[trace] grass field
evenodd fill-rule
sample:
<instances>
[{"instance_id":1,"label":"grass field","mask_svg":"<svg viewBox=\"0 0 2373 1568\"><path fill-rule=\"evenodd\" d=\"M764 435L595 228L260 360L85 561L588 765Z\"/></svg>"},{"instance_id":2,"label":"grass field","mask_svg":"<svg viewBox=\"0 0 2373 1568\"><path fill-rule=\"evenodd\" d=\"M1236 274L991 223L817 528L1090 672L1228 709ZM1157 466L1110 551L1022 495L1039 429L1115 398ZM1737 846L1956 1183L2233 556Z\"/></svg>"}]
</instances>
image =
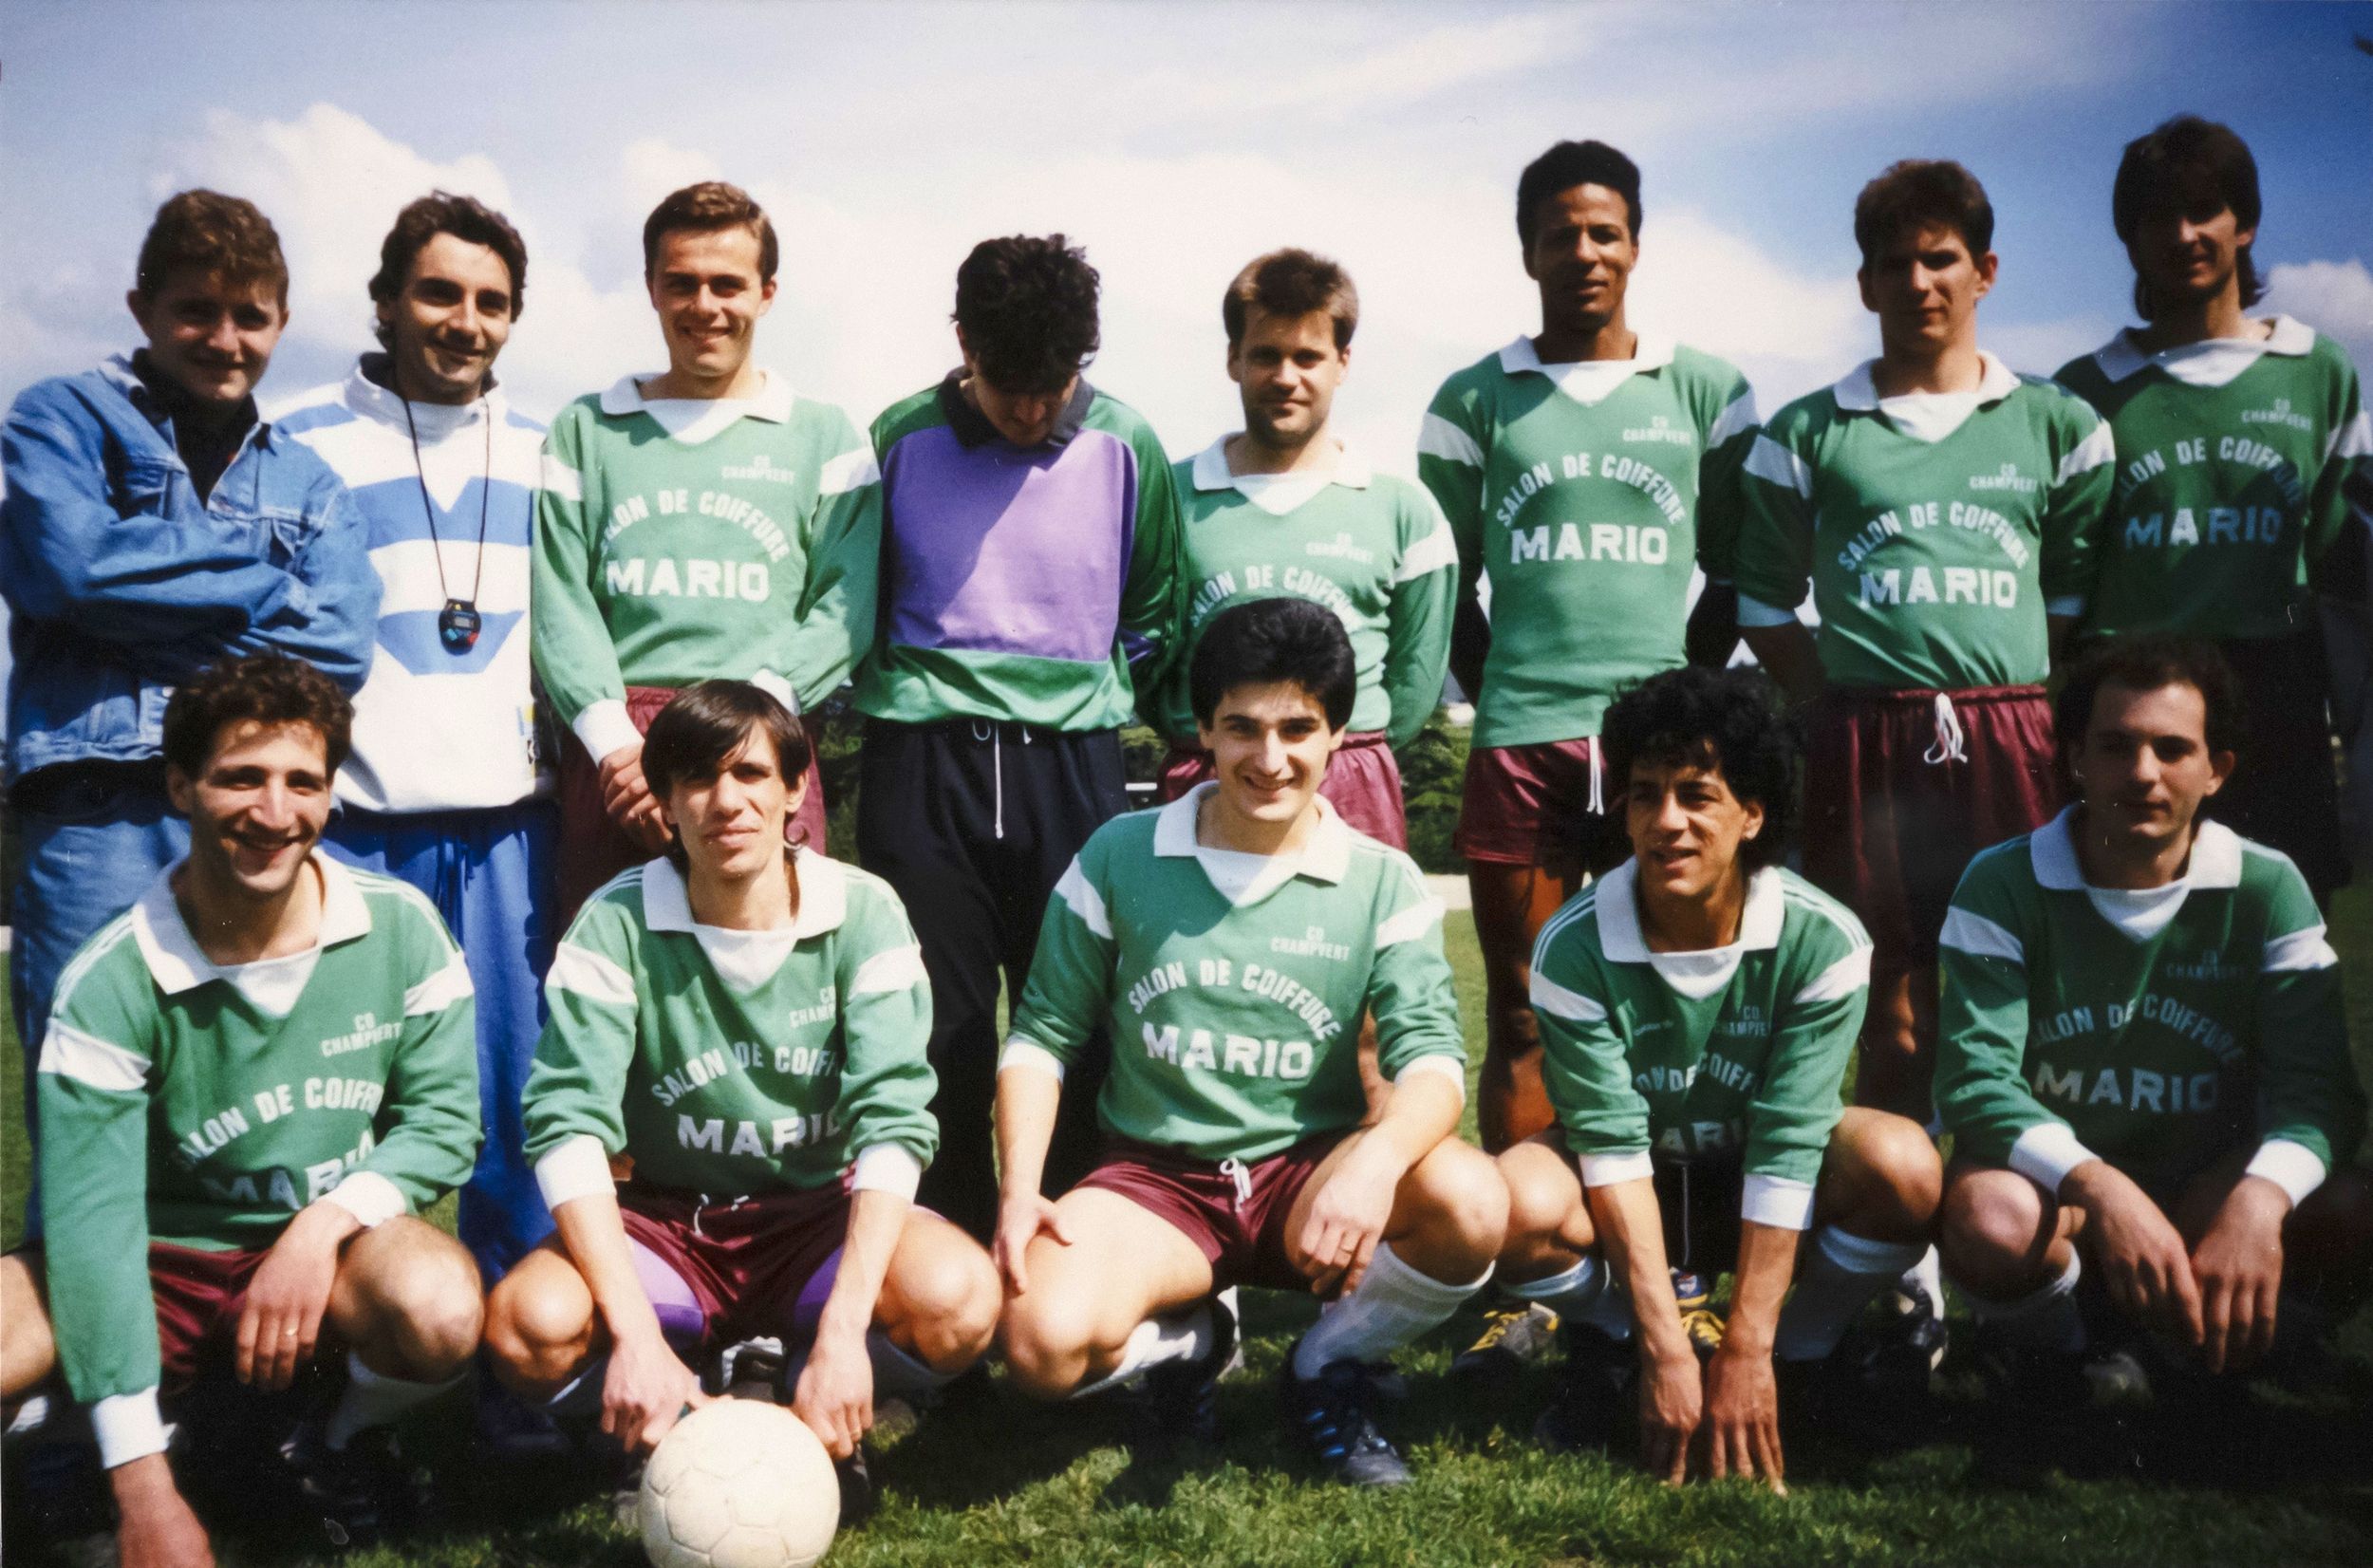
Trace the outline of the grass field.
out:
<instances>
[{"instance_id":1,"label":"grass field","mask_svg":"<svg viewBox=\"0 0 2373 1568\"><path fill-rule=\"evenodd\" d=\"M1742 1564L2363 1564L2373 1561L2373 1314L2342 1334L2349 1387L2300 1401L2268 1391L2212 1422L2168 1414L2133 1428L2138 1461L2112 1478L2080 1479L2105 1451L2098 1431L2013 1430L1972 1398L1971 1379L1953 1374L1934 1439L1912 1450L1874 1454L1823 1444L1819 1433L1790 1435L1790 1494L1783 1499L1738 1483L1666 1490L1617 1460L1545 1457L1525 1435L1549 1391L1545 1373L1493 1400L1450 1386L1443 1373L1472 1316L1403 1356L1411 1396L1387 1417L1418 1471L1415 1484L1389 1496L1359 1495L1317 1482L1274 1424L1272 1380L1285 1347L1315 1309L1304 1300L1255 1294L1247 1299L1248 1368L1223 1387L1221 1412L1228 1436L1217 1465L1185 1471L1132 1462L1117 1412L1092 1407L1035 1407L995 1387L980 1399L938 1412L876 1458L883 1510L834 1546L832 1568L966 1563L1228 1565ZM497 1473L467 1449L452 1422L422 1425L414 1441L442 1480L453 1513L440 1533L343 1560L374 1568L484 1568L642 1562L640 1551L562 1471ZM2373 903L2349 896L2335 924L2351 985L2354 1037L2373 1043ZM25 1178L14 1039L6 1048L5 1188L10 1239ZM1470 923L1453 914L1448 941L1475 1055L1483 997ZM224 1563L303 1562L303 1553L235 1533L219 1544Z\"/></svg>"}]
</instances>

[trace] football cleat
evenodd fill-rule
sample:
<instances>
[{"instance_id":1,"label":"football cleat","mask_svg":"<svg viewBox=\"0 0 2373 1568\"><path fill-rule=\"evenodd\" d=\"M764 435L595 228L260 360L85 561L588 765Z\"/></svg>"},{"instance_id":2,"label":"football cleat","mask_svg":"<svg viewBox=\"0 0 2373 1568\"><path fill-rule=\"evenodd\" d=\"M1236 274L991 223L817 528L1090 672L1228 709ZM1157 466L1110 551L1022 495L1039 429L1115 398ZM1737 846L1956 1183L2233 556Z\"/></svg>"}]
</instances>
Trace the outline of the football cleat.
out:
<instances>
[{"instance_id":1,"label":"football cleat","mask_svg":"<svg viewBox=\"0 0 2373 1568\"><path fill-rule=\"evenodd\" d=\"M406 1460L392 1427L374 1427L361 1431L341 1450L327 1447L324 1420L316 1418L306 1421L281 1449L298 1484L298 1508L318 1521L327 1543L340 1550L363 1548L418 1521L428 1508L428 1477Z\"/></svg>"},{"instance_id":2,"label":"football cleat","mask_svg":"<svg viewBox=\"0 0 2373 1568\"><path fill-rule=\"evenodd\" d=\"M1671 1271L1672 1285L1684 1330L1701 1362L1710 1358L1721 1344L1726 1326L1725 1318L1710 1303L1710 1290L1702 1277L1691 1271L1675 1268Z\"/></svg>"},{"instance_id":3,"label":"football cleat","mask_svg":"<svg viewBox=\"0 0 2373 1568\"><path fill-rule=\"evenodd\" d=\"M1485 1326L1475 1341L1452 1360L1449 1370L1454 1375L1481 1382L1504 1382L1513 1378L1526 1367L1543 1361L1555 1344L1560 1323L1559 1315L1540 1302L1494 1309L1486 1314Z\"/></svg>"},{"instance_id":4,"label":"football cleat","mask_svg":"<svg viewBox=\"0 0 2373 1568\"><path fill-rule=\"evenodd\" d=\"M1315 1378L1300 1378L1294 1370L1294 1351L1289 1351L1280 1372L1280 1396L1290 1422L1334 1480L1355 1485L1380 1487L1403 1485L1412 1479L1405 1461L1377 1427L1372 1413L1379 1395L1376 1386L1380 1370L1352 1361L1330 1362Z\"/></svg>"},{"instance_id":5,"label":"football cleat","mask_svg":"<svg viewBox=\"0 0 2373 1568\"><path fill-rule=\"evenodd\" d=\"M1224 1296L1215 1296L1206 1302L1212 1324L1212 1342L1202 1357L1166 1362L1148 1370L1131 1396L1142 1446L1157 1450L1170 1448L1183 1442L1215 1445L1219 1436L1216 1404L1219 1382L1232 1365L1239 1364L1239 1333L1235 1315Z\"/></svg>"}]
</instances>

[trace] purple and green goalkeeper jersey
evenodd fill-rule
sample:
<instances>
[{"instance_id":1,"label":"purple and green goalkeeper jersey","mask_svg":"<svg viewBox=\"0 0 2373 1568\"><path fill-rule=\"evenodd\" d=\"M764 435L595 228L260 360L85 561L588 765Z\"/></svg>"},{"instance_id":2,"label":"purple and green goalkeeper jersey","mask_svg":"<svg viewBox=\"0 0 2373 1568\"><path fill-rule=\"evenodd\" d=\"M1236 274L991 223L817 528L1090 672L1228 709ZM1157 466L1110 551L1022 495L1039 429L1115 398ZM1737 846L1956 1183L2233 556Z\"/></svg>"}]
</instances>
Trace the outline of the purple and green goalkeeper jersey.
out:
<instances>
[{"instance_id":1,"label":"purple and green goalkeeper jersey","mask_svg":"<svg viewBox=\"0 0 2373 1568\"><path fill-rule=\"evenodd\" d=\"M2172 631L2220 639L2289 636L2306 625L2307 568L2339 538L2348 514L2345 476L2373 468L2373 422L2364 407L2358 377L2344 349L2293 318L2276 316L2264 339L2214 339L2151 354L2124 331L2097 351L2063 366L2057 377L2108 420L2117 448L2116 501L2102 538L2101 568L2084 628L2089 636Z\"/></svg>"}]
</instances>

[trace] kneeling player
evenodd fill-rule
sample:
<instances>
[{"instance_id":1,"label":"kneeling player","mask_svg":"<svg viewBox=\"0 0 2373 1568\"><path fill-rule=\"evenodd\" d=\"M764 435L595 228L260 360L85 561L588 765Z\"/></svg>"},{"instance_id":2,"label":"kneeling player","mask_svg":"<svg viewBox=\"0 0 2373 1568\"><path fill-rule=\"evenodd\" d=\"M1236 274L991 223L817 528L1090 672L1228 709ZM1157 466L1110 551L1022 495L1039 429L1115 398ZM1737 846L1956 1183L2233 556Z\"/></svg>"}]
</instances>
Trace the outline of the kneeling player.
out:
<instances>
[{"instance_id":1,"label":"kneeling player","mask_svg":"<svg viewBox=\"0 0 2373 1568\"><path fill-rule=\"evenodd\" d=\"M1602 733L1635 854L1544 925L1532 958L1531 996L1543 1031L1545 1082L1560 1124L1499 1157L1512 1198L1502 1288L1550 1306L1569 1323L1566 1382L1538 1428L1543 1442L1560 1449L1607 1441L1631 1377L1617 1343L1636 1333L1642 1454L1651 1470L1678 1483L1695 1440L1710 1474L1783 1477L1774 1360L1809 1367L1829 1356L1860 1309L1924 1252L1939 1195L1939 1161L1919 1125L1884 1111L1840 1108L1843 1073L1865 1009L1871 943L1854 916L1778 863L1786 849L1799 763L1794 738L1761 674L1687 668L1654 677L1610 707ZM1738 1281L1726 1325L1706 1310L1703 1283L1734 1266ZM1928 1347L1914 1340L1891 1347L1906 1377L1925 1391Z\"/></svg>"},{"instance_id":2,"label":"kneeling player","mask_svg":"<svg viewBox=\"0 0 2373 1568\"><path fill-rule=\"evenodd\" d=\"M528 1149L558 1232L508 1275L489 1299L488 1343L501 1377L523 1395L551 1397L576 1385L600 1401L602 1429L634 1451L655 1444L701 1392L678 1350L757 1335L812 1340L792 1407L841 1461L851 1457L872 1423L876 1388L919 1395L968 1369L991 1342L1000 1298L994 1270L981 1246L910 1201L938 1135L930 1111L929 993L915 939L900 902L879 879L810 849L785 849L784 822L797 811L812 750L798 719L764 690L740 681L706 681L677 696L651 722L642 770L676 840L667 856L621 874L590 899L561 943L547 987L551 1015L523 1099Z\"/></svg>"},{"instance_id":3,"label":"kneeling player","mask_svg":"<svg viewBox=\"0 0 2373 1568\"><path fill-rule=\"evenodd\" d=\"M2289 859L2198 814L2232 772L2242 718L2235 676L2203 643L2147 636L2102 644L2073 670L2057 704L2057 731L2080 800L2046 826L1980 855L1963 878L1943 931L1944 985L1937 1104L1957 1148L1947 1181L1940 1245L1948 1271L1971 1297L2009 1394L2042 1404L2079 1398L2087 1337L2073 1291L2084 1267L2098 1267L2121 1313L2188 1346L2210 1373L2250 1365L2272 1346L2279 1289L2291 1279L2329 1277L2351 1262L2373 1219L2366 1182L2336 1170L2354 1151L2365 1104L2351 1067L2336 959L2309 888Z\"/></svg>"},{"instance_id":4,"label":"kneeling player","mask_svg":"<svg viewBox=\"0 0 2373 1568\"><path fill-rule=\"evenodd\" d=\"M159 1401L223 1362L259 1391L286 1390L320 1348L343 1347L349 1377L335 1406L302 1430L295 1450L308 1501L350 1537L375 1526L403 1471L384 1435L352 1441L450 1387L477 1345L481 1313L476 1267L460 1244L410 1214L469 1177L479 1139L474 995L462 957L428 903L407 886L316 853L352 723L348 700L318 668L276 654L220 663L174 692L162 722L167 793L190 823L190 850L124 914L101 929L65 970L39 1061L41 1241L0 1261L0 1316L7 1324L0 1387L12 1404L61 1366L72 1398L86 1405L121 1517L117 1541L124 1564L211 1564L208 1538L175 1484Z\"/></svg>"},{"instance_id":5,"label":"kneeling player","mask_svg":"<svg viewBox=\"0 0 2373 1568\"><path fill-rule=\"evenodd\" d=\"M1372 1420L1376 1362L1448 1317L1487 1278L1504 1225L1506 1195L1487 1157L1453 1138L1465 1093L1465 1054L1434 903L1408 857L1349 829L1317 792L1354 708L1353 648L1334 613L1305 599L1240 604L1211 618L1192 659L1190 697L1217 777L1162 810L1108 822L1060 880L1000 1065L997 1124L1004 1186L996 1246L1010 1291L1002 1332L1010 1371L1026 1391L1052 1399L1159 1372L1150 1393L1188 1430L1209 1435L1211 1388L1231 1352L1232 1329L1206 1305L1216 1289L1242 1283L1338 1296L1293 1351L1281 1377L1288 1414L1336 1478L1369 1485L1402 1483L1409 1471ZM1114 1056L1098 1106L1106 1158L1058 1203L1040 1196L1040 1177L1064 1073L1095 1032L1109 1028ZM1356 1041L1363 1010L1374 1016L1380 1069L1395 1085L1380 1118L1366 1128Z\"/></svg>"}]
</instances>

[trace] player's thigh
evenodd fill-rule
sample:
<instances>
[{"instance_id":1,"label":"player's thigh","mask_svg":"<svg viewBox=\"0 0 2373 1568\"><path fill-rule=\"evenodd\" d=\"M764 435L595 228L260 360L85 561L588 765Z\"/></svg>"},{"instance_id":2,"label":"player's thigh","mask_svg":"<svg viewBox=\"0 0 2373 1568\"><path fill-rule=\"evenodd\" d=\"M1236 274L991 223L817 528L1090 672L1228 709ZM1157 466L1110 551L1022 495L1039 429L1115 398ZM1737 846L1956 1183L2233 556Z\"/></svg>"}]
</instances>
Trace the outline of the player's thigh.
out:
<instances>
[{"instance_id":1,"label":"player's thigh","mask_svg":"<svg viewBox=\"0 0 2373 1568\"><path fill-rule=\"evenodd\" d=\"M41 1382L55 1365L55 1344L48 1315L45 1281L24 1254L12 1254L0 1258L0 1397L13 1399Z\"/></svg>"},{"instance_id":2,"label":"player's thigh","mask_svg":"<svg viewBox=\"0 0 2373 1568\"><path fill-rule=\"evenodd\" d=\"M1121 1194L1098 1187L1078 1187L1064 1196L1056 1206L1071 1241L1064 1243L1043 1233L1031 1243L1025 1258L1029 1289L1007 1297L1005 1318L1009 1336L1018 1333L1053 1345L1114 1344L1146 1318L1197 1302L1209 1295L1215 1283L1211 1264L1196 1242L1169 1222Z\"/></svg>"},{"instance_id":3,"label":"player's thigh","mask_svg":"<svg viewBox=\"0 0 2373 1568\"><path fill-rule=\"evenodd\" d=\"M354 1342L398 1329L444 1340L464 1335L474 1342L483 1316L483 1292L476 1262L458 1240L425 1222L408 1216L392 1219L355 1236L343 1248L328 1304L328 1319L343 1336Z\"/></svg>"}]
</instances>

